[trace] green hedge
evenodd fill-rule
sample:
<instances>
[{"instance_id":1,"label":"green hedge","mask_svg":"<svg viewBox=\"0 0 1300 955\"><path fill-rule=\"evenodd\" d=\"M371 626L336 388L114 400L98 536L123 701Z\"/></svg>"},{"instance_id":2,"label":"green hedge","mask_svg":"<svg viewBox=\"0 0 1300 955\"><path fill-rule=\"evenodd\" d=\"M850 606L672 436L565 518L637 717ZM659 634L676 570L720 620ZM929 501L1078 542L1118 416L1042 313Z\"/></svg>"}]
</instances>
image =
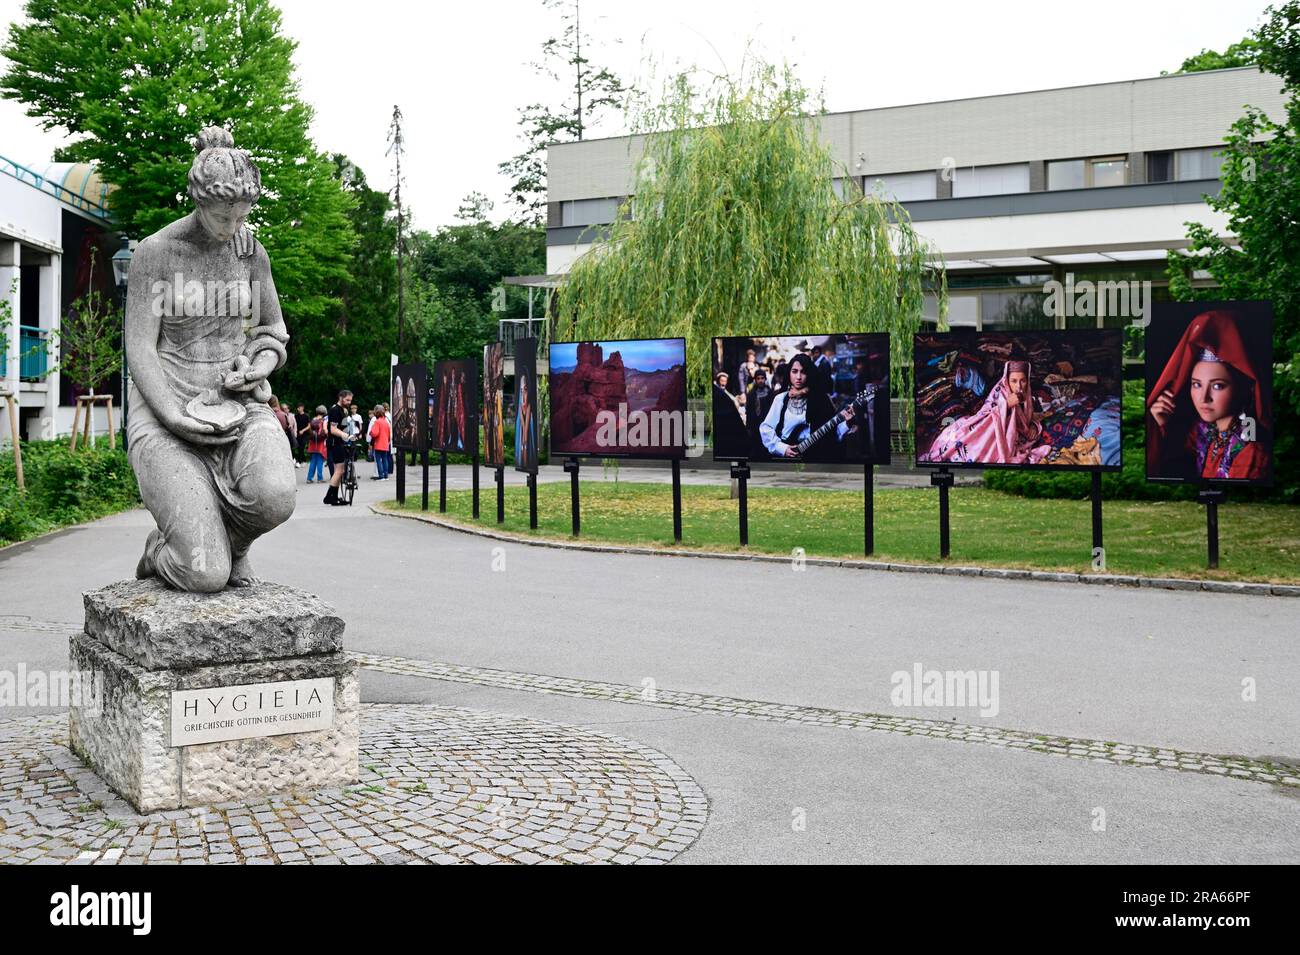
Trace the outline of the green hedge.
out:
<instances>
[{"instance_id":1,"label":"green hedge","mask_svg":"<svg viewBox=\"0 0 1300 955\"><path fill-rule=\"evenodd\" d=\"M17 487L12 448L0 450L0 546L30 538L57 528L90 520L132 507L139 503L138 487L125 453L120 448L110 451L102 442L94 449L70 452L68 439L57 441L24 443L22 447L26 492L20 492Z\"/></svg>"},{"instance_id":2,"label":"green hedge","mask_svg":"<svg viewBox=\"0 0 1300 955\"><path fill-rule=\"evenodd\" d=\"M1144 386L1141 381L1125 381L1122 404L1122 432L1123 466L1119 472L1110 472L1102 475L1103 498L1113 500L1187 500L1195 497L1195 488L1183 485L1150 483L1145 478L1145 417ZM1058 498L1081 499L1091 495L1091 474L1084 472L1062 472L989 469L984 472L984 483L986 487L1029 498Z\"/></svg>"}]
</instances>

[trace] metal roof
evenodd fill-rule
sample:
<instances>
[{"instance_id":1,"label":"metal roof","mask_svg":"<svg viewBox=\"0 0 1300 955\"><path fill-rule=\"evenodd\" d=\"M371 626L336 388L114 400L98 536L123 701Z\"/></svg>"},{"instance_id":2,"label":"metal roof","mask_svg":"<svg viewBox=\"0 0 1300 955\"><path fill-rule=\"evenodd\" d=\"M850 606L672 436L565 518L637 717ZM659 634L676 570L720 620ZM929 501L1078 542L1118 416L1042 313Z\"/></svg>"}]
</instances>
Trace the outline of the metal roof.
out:
<instances>
[{"instance_id":1,"label":"metal roof","mask_svg":"<svg viewBox=\"0 0 1300 955\"><path fill-rule=\"evenodd\" d=\"M100 219L109 220L108 195L115 187L102 179L96 167L90 163L48 163L38 166L26 166L0 155L0 171L54 197L67 205Z\"/></svg>"}]
</instances>

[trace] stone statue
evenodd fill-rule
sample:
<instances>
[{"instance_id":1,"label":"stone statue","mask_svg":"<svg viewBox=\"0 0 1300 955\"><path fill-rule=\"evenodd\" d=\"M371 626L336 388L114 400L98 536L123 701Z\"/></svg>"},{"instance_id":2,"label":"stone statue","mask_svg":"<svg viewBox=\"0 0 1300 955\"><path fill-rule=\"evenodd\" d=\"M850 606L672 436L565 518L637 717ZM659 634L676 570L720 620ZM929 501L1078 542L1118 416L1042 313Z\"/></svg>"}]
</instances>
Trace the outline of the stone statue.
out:
<instances>
[{"instance_id":1,"label":"stone statue","mask_svg":"<svg viewBox=\"0 0 1300 955\"><path fill-rule=\"evenodd\" d=\"M231 133L215 126L201 130L187 184L196 209L139 243L131 264L125 334L132 384L128 432L129 454L144 503L158 524L148 538L136 572L138 578L156 577L177 590L208 593L255 583L247 556L252 541L288 519L295 506L296 481L290 449L284 431L265 401L271 395L267 376L285 363L287 337L266 252L247 229L246 219L261 192L260 173L247 152L236 148Z\"/></svg>"}]
</instances>

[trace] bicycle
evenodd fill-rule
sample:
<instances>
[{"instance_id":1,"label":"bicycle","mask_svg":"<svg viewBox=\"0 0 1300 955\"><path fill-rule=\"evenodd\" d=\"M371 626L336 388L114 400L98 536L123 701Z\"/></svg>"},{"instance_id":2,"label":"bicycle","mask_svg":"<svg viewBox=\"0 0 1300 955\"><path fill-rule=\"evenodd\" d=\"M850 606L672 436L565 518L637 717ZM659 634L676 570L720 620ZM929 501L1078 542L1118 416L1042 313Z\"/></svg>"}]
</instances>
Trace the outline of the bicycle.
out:
<instances>
[{"instance_id":1,"label":"bicycle","mask_svg":"<svg viewBox=\"0 0 1300 955\"><path fill-rule=\"evenodd\" d=\"M339 499L342 504L351 506L358 484L356 476L355 465L356 448L355 444L350 443L346 446L347 454L344 461L344 469L339 488Z\"/></svg>"}]
</instances>

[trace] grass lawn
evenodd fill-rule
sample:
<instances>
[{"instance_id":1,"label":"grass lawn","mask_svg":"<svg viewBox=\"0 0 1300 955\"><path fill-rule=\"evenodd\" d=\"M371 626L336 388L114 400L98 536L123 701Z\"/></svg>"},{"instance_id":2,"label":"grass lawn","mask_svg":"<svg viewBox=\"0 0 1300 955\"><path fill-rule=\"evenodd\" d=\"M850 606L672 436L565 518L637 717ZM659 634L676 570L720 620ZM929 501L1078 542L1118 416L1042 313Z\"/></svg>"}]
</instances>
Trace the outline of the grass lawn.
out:
<instances>
[{"instance_id":1,"label":"grass lawn","mask_svg":"<svg viewBox=\"0 0 1300 955\"><path fill-rule=\"evenodd\" d=\"M1104 504L1106 573L1300 583L1300 507L1245 503L1220 506L1220 570L1206 571L1205 509L1193 502L1122 502ZM980 488L954 488L951 493L951 563L1077 572L1091 571L1090 502L1053 499L1029 499ZM750 552L787 554L801 546L809 557L862 557L863 505L861 492L802 489L750 488L749 493ZM582 537L584 541L673 547L670 486L620 481L581 483ZM875 559L905 562L938 562L938 491L928 488L877 490L875 497ZM724 551L739 551L737 505L726 487L683 485L683 547ZM507 487L503 531L572 541L569 482L538 485L539 530L529 531L527 487ZM471 526L471 491L448 491L448 519ZM482 489L480 526L495 528L495 486L488 475ZM419 491L407 497L404 510L419 511ZM436 476L430 494L430 514L437 515Z\"/></svg>"}]
</instances>

